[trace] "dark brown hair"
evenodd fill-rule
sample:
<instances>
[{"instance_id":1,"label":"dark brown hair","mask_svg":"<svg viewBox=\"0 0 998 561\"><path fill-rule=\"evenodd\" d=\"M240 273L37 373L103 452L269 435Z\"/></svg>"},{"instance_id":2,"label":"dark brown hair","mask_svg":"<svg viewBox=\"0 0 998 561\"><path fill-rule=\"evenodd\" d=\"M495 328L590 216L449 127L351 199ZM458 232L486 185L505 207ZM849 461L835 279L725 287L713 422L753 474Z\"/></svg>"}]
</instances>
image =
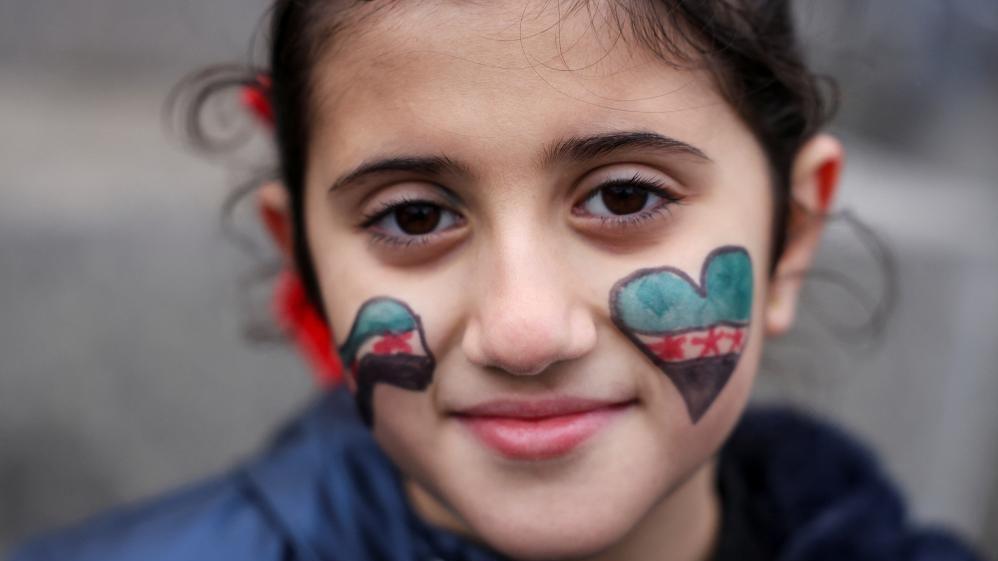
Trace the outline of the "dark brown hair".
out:
<instances>
[{"instance_id":1,"label":"dark brown hair","mask_svg":"<svg viewBox=\"0 0 998 561\"><path fill-rule=\"evenodd\" d=\"M789 0L606 0L619 26L670 65L708 69L719 90L748 126L766 153L772 178L774 209L772 261L780 255L786 240L790 210L790 172L799 148L827 122L832 108L821 88L821 80L805 65L795 32ZM398 5L400 1L275 0L270 21L269 64L264 68L229 69L199 75L193 80L200 83L186 107L188 135L202 148L212 148L201 130L200 116L205 102L215 92L234 85L255 86L268 98L273 111L280 177L288 191L292 216L294 257L308 296L320 312L324 311L304 231L303 196L311 121L313 72L321 55L352 25L363 25L361 20L348 21L348 14L363 4L366 10ZM574 0L575 9L597 0Z\"/></svg>"}]
</instances>

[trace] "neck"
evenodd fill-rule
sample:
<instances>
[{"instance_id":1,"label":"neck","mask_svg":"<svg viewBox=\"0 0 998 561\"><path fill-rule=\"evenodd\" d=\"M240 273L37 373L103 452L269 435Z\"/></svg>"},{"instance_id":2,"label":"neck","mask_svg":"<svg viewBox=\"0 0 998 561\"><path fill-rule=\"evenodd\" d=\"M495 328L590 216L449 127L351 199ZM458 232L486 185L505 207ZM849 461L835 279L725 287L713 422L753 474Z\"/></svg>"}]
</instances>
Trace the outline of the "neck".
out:
<instances>
[{"instance_id":1,"label":"neck","mask_svg":"<svg viewBox=\"0 0 998 561\"><path fill-rule=\"evenodd\" d=\"M660 500L633 529L619 541L592 556L577 561L706 561L713 552L720 528L721 506L715 483L716 463L712 460L704 465L688 479ZM457 533L470 536L469 529L449 510L417 484L409 479L404 486L411 503L424 520Z\"/></svg>"}]
</instances>

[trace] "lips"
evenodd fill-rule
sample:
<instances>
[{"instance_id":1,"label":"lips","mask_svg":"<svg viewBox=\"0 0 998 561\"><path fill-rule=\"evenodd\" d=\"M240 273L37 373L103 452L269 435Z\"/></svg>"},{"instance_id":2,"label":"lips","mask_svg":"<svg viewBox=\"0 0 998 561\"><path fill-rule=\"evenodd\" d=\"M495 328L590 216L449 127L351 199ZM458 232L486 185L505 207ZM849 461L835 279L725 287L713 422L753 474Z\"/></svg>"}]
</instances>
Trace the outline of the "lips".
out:
<instances>
[{"instance_id":1,"label":"lips","mask_svg":"<svg viewBox=\"0 0 998 561\"><path fill-rule=\"evenodd\" d=\"M454 416L480 441L507 459L531 461L551 459L566 455L599 432L634 403L633 401L613 402L571 398L559 398L534 401L510 400L498 400L485 403L461 411Z\"/></svg>"}]
</instances>

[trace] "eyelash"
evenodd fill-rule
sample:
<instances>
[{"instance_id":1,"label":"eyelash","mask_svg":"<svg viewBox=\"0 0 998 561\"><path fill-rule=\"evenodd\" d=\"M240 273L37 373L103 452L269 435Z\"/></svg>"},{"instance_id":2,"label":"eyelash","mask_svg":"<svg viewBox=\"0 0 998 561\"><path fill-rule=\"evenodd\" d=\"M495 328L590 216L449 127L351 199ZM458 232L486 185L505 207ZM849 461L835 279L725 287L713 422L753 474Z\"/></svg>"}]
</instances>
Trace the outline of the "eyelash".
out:
<instances>
[{"instance_id":1,"label":"eyelash","mask_svg":"<svg viewBox=\"0 0 998 561\"><path fill-rule=\"evenodd\" d=\"M423 246L431 242L438 234L427 234L415 236L401 237L374 231L370 231L371 241L377 244L399 248L407 248Z\"/></svg>"},{"instance_id":2,"label":"eyelash","mask_svg":"<svg viewBox=\"0 0 998 561\"><path fill-rule=\"evenodd\" d=\"M598 196L602 190L613 187L619 187L628 186L637 187L649 193L660 197L662 201L656 207L633 214L614 217L604 216L595 216L603 226L622 229L636 227L663 214L669 213L669 207L675 204L682 204L685 197L668 188L665 183L655 178L646 178L636 173L629 179L613 179L605 182L594 188L579 204L583 204ZM576 213L575 208L572 213Z\"/></svg>"},{"instance_id":3,"label":"eyelash","mask_svg":"<svg viewBox=\"0 0 998 561\"><path fill-rule=\"evenodd\" d=\"M615 217L597 216L602 227L623 229L636 227L669 211L669 207L674 204L682 204L684 197L669 189L665 183L656 179L642 177L639 173L628 179L615 179L607 181L594 188L579 204L585 203L598 196L603 189L620 186L633 186L660 197L663 201L653 208L645 210L635 214ZM447 212L457 213L435 201L419 198L404 197L393 201L382 203L374 212L366 213L358 227L368 233L373 243L398 248L409 248L425 245L446 231L421 235L397 236L374 230L371 227L398 209L410 205L430 205L437 206ZM577 213L575 205L572 213Z\"/></svg>"},{"instance_id":4,"label":"eyelash","mask_svg":"<svg viewBox=\"0 0 998 561\"><path fill-rule=\"evenodd\" d=\"M400 208L410 205L430 205L439 207L448 212L458 213L447 208L436 201L419 198L402 197L393 201L381 203L377 209L372 212L364 214L363 219L358 227L368 233L372 242L382 245L400 248L405 248L425 245L444 232L419 235L413 235L404 237L388 234L370 229L377 223Z\"/></svg>"}]
</instances>

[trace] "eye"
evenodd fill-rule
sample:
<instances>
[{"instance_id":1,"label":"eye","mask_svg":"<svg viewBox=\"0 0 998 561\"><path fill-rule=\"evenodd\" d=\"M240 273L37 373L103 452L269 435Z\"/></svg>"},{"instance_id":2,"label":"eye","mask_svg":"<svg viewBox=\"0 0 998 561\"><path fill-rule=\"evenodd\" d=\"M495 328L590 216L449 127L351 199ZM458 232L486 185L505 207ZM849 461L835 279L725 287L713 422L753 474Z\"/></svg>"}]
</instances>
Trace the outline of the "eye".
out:
<instances>
[{"instance_id":1,"label":"eye","mask_svg":"<svg viewBox=\"0 0 998 561\"><path fill-rule=\"evenodd\" d=\"M637 174L630 178L614 179L608 181L591 191L574 212L583 215L596 217L606 220L619 220L632 221L649 215L664 209L671 204L680 202L682 197L667 189L662 181L643 177Z\"/></svg>"},{"instance_id":2,"label":"eye","mask_svg":"<svg viewBox=\"0 0 998 561\"><path fill-rule=\"evenodd\" d=\"M655 206L662 198L634 184L628 185L613 185L601 187L584 202L584 209L591 214L598 216L618 215L616 216L633 214Z\"/></svg>"},{"instance_id":3,"label":"eye","mask_svg":"<svg viewBox=\"0 0 998 561\"><path fill-rule=\"evenodd\" d=\"M463 219L460 215L433 202L421 200L404 200L385 204L378 211L367 217L362 226L372 232L376 240L405 245L418 242L458 226Z\"/></svg>"}]
</instances>

